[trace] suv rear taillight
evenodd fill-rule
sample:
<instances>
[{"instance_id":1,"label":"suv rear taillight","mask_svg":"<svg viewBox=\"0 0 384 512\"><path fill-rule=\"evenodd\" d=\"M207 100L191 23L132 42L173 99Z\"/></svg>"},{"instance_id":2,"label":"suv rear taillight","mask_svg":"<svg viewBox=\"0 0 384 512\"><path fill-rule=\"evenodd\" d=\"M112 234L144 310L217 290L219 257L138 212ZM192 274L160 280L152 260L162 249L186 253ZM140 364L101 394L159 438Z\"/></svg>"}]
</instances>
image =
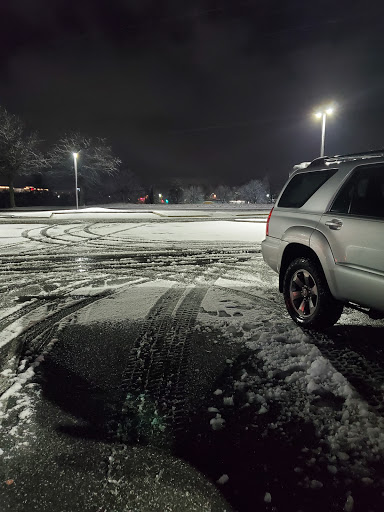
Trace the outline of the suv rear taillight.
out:
<instances>
[{"instance_id":1,"label":"suv rear taillight","mask_svg":"<svg viewBox=\"0 0 384 512\"><path fill-rule=\"evenodd\" d=\"M269 236L269 224L272 213L274 208L272 208L268 216L266 226L266 236Z\"/></svg>"}]
</instances>

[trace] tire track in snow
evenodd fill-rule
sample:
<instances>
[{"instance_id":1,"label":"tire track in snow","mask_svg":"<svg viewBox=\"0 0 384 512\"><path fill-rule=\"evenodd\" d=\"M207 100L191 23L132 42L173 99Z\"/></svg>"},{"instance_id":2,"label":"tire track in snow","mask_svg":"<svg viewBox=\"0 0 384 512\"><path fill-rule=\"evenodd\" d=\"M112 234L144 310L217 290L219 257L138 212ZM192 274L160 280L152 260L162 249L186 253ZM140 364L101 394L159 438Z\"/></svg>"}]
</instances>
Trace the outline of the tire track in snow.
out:
<instances>
[{"instance_id":1,"label":"tire track in snow","mask_svg":"<svg viewBox=\"0 0 384 512\"><path fill-rule=\"evenodd\" d=\"M28 359L32 361L31 354L34 356L44 350L47 345L55 334L59 326L59 322L83 308L104 297L96 296L74 301L62 307L56 303L51 303L52 307L60 308L36 323L31 325L19 335L11 339L2 345L0 356L0 367L8 366L11 356L14 362L13 365L14 370L18 366L18 362L26 355L28 355ZM0 393L3 393L12 383L7 376L0 382Z\"/></svg>"},{"instance_id":2,"label":"tire track in snow","mask_svg":"<svg viewBox=\"0 0 384 512\"><path fill-rule=\"evenodd\" d=\"M258 307L265 308L269 306L265 313L269 316L277 316L280 320L283 315L288 318L286 310L280 302L276 298L275 300L264 296L259 296L254 292L248 292L234 288L219 285L215 285L215 289L223 290L241 298L250 300L258 304ZM230 280L225 275L224 277L225 280ZM257 287L257 283L255 283L255 287ZM237 282L241 281L239 279ZM263 293L263 290L260 291Z\"/></svg>"},{"instance_id":3,"label":"tire track in snow","mask_svg":"<svg viewBox=\"0 0 384 512\"><path fill-rule=\"evenodd\" d=\"M331 363L352 385L369 405L380 415L384 415L384 379L383 354L378 351L376 343L365 343L359 339L356 345L348 339L348 333L344 333L345 339L333 339L326 334L317 334L307 333L321 352Z\"/></svg>"},{"instance_id":4,"label":"tire track in snow","mask_svg":"<svg viewBox=\"0 0 384 512\"><path fill-rule=\"evenodd\" d=\"M33 241L52 245L54 238L48 234L48 230L54 229L58 227L58 224L53 224L55 225L46 226L42 228L33 228L22 232L22 236L27 239ZM71 243L60 239L60 245ZM36 235L32 232L37 232Z\"/></svg>"},{"instance_id":5,"label":"tire track in snow","mask_svg":"<svg viewBox=\"0 0 384 512\"><path fill-rule=\"evenodd\" d=\"M30 304L26 305L15 311L0 319L0 332L2 331L10 325L17 320L30 313L42 305L38 300L34 300L34 302Z\"/></svg>"},{"instance_id":6,"label":"tire track in snow","mask_svg":"<svg viewBox=\"0 0 384 512\"><path fill-rule=\"evenodd\" d=\"M123 379L122 386L124 401L119 419L120 427L117 433L123 440L135 435L137 439L148 439L156 444L164 442L164 433L167 427L180 428L184 419L184 408L186 400L186 377L194 325L200 309L200 305L209 287L208 284L196 287L188 288L174 287L167 291L151 310L140 330L128 359L128 363Z\"/></svg>"},{"instance_id":7,"label":"tire track in snow","mask_svg":"<svg viewBox=\"0 0 384 512\"><path fill-rule=\"evenodd\" d=\"M0 275L9 276L13 272L25 272L40 271L60 273L77 272L80 264L86 271L102 270L106 268L109 270L115 269L120 272L127 269L132 270L142 269L144 265L148 268L149 266L158 268L159 267L168 268L173 266L178 267L194 265L199 265L203 266L219 264L233 265L236 262L243 261L244 258L249 257L242 254L235 254L231 253L221 254L203 254L199 252L187 251L180 253L180 250L155 252L154 254L152 251L137 253L137 250L133 253L93 254L90 255L82 253L82 255L69 253L50 255L43 258L39 255L34 257L25 257L16 256L7 265L6 271L0 271Z\"/></svg>"},{"instance_id":8,"label":"tire track in snow","mask_svg":"<svg viewBox=\"0 0 384 512\"><path fill-rule=\"evenodd\" d=\"M92 223L83 227L78 225L68 227L57 233L52 233L52 231L57 230L62 224L55 224L38 228L29 229L22 232L22 236L32 241L39 242L50 245L56 245L76 246L83 245L85 241L91 247L105 248L107 246L116 244L116 242L125 245L128 240L115 237L116 234L139 228L148 225L141 223L134 226L126 227L115 231L110 235L101 234L96 233L91 229L95 224L106 226L102 223ZM77 230L77 234L72 232Z\"/></svg>"},{"instance_id":9,"label":"tire track in snow","mask_svg":"<svg viewBox=\"0 0 384 512\"><path fill-rule=\"evenodd\" d=\"M175 244L173 240L161 240L155 241L151 240L125 237L116 237L117 234L127 232L151 225L154 223L138 223L133 226L126 227L116 230L110 234L98 234L91 229L96 225L108 226L108 223L99 223L95 222L84 226L78 224L74 225L73 224L56 233L53 232L61 228L59 223L26 229L20 235L27 240L43 243L46 247L54 245L67 246L83 246L85 242L91 248L104 248L111 245L115 247L119 245L125 247L128 242L146 246L148 250L157 249L160 244L165 247L169 247L170 243L174 243L175 250L178 250L179 244ZM221 253L231 252L238 253L260 253L260 249L259 244L254 244L246 243L239 247L239 242L232 242L228 241L224 242L211 241L208 252ZM193 247L196 252L199 249L206 254L207 246L206 242L196 240L187 242L189 246ZM42 249L36 248L29 251L38 251ZM65 238L67 235L71 239Z\"/></svg>"}]
</instances>

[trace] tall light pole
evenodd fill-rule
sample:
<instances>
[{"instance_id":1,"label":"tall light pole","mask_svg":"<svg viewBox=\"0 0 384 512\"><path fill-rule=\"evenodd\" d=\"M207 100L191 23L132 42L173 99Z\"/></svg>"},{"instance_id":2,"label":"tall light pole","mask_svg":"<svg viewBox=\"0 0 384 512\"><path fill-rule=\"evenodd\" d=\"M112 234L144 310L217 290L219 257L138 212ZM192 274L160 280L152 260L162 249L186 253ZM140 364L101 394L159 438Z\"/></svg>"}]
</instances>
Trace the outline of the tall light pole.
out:
<instances>
[{"instance_id":1,"label":"tall light pole","mask_svg":"<svg viewBox=\"0 0 384 512\"><path fill-rule=\"evenodd\" d=\"M330 107L326 109L319 111L315 113L316 118L320 119L321 117L322 121L322 132L321 141L320 156L322 157L324 156L325 142L325 134L327 115L332 115L334 111L334 107Z\"/></svg>"},{"instance_id":2,"label":"tall light pole","mask_svg":"<svg viewBox=\"0 0 384 512\"><path fill-rule=\"evenodd\" d=\"M75 178L75 189L76 205L76 209L78 209L78 187L77 168L77 163L78 153L74 152L73 153L74 162Z\"/></svg>"}]
</instances>

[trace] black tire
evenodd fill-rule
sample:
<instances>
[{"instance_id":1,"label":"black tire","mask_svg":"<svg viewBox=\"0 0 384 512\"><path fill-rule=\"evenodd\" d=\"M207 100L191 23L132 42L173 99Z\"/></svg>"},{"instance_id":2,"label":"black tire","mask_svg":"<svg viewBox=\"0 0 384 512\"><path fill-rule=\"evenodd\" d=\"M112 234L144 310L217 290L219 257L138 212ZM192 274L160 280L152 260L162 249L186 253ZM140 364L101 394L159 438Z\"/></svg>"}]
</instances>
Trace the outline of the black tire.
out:
<instances>
[{"instance_id":1,"label":"black tire","mask_svg":"<svg viewBox=\"0 0 384 512\"><path fill-rule=\"evenodd\" d=\"M331 294L323 272L320 266L308 257L300 257L292 261L289 265L285 273L283 280L283 293L287 309L293 320L299 325L306 328L316 330L323 330L335 324L339 319L343 310L343 304L333 298Z\"/></svg>"}]
</instances>

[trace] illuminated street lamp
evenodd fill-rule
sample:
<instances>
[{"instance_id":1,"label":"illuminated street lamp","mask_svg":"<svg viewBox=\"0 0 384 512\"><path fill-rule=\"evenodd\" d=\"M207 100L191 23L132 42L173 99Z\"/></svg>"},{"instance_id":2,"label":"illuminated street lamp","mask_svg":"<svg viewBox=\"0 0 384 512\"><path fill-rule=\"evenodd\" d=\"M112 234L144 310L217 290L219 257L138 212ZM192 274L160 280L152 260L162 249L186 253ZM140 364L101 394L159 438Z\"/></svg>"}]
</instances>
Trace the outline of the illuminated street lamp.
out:
<instances>
[{"instance_id":1,"label":"illuminated street lamp","mask_svg":"<svg viewBox=\"0 0 384 512\"><path fill-rule=\"evenodd\" d=\"M74 152L73 153L74 162L75 178L75 189L76 205L76 209L78 209L78 187L77 168L77 163L78 153Z\"/></svg>"},{"instance_id":2,"label":"illuminated street lamp","mask_svg":"<svg viewBox=\"0 0 384 512\"><path fill-rule=\"evenodd\" d=\"M315 113L315 117L319 119L321 118L322 120L322 128L321 145L320 156L322 157L324 156L325 140L325 132L327 115L332 115L334 111L334 107L329 107L323 110L322 110Z\"/></svg>"}]
</instances>

